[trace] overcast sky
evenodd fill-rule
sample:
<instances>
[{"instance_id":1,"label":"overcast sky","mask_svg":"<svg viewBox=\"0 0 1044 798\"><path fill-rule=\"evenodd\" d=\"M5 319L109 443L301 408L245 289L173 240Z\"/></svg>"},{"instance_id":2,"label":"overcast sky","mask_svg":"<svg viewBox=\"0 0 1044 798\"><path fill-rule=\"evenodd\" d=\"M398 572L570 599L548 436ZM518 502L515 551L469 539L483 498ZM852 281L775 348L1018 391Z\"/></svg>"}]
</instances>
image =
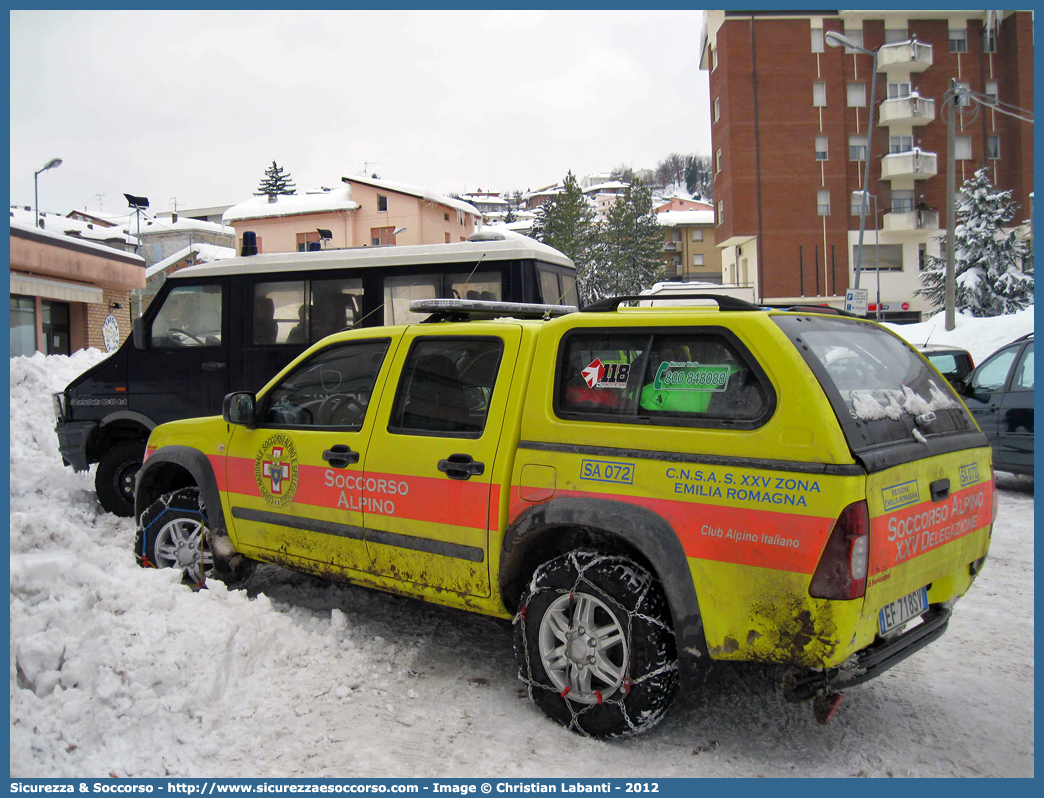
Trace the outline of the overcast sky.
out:
<instances>
[{"instance_id":1,"label":"overcast sky","mask_svg":"<svg viewBox=\"0 0 1044 798\"><path fill-rule=\"evenodd\" d=\"M183 12L11 12L11 203L32 205L34 172L55 156L65 163L39 176L40 209L64 212L73 209L119 211L127 207L122 192L148 196L153 211L170 209L174 197L182 208L236 203L250 197L273 158L291 174L298 189L338 185L341 177L369 170L384 178L449 192L532 189L560 180L570 168L578 176L619 166L650 167L670 152L710 154L707 74L698 70L701 11L623 11Z\"/></svg>"}]
</instances>

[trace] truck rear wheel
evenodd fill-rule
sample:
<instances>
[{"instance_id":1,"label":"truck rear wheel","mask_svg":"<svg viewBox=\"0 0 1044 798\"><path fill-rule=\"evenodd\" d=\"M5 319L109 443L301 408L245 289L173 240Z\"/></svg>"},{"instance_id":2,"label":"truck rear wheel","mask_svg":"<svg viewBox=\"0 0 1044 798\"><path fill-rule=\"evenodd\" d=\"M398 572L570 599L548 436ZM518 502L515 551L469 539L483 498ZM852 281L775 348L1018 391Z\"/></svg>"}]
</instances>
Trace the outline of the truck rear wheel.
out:
<instances>
[{"instance_id":1,"label":"truck rear wheel","mask_svg":"<svg viewBox=\"0 0 1044 798\"><path fill-rule=\"evenodd\" d=\"M558 557L539 567L524 591L515 620L515 649L520 679L526 684L531 700L553 720L582 735L603 738L632 735L647 730L660 720L672 701L679 683L676 645L668 605L659 581L643 567L625 556L578 550Z\"/></svg>"},{"instance_id":2,"label":"truck rear wheel","mask_svg":"<svg viewBox=\"0 0 1044 798\"><path fill-rule=\"evenodd\" d=\"M145 447L145 440L127 440L115 446L104 454L98 465L95 483L98 500L105 510L121 517L131 517L134 513L135 476L142 465Z\"/></svg>"}]
</instances>

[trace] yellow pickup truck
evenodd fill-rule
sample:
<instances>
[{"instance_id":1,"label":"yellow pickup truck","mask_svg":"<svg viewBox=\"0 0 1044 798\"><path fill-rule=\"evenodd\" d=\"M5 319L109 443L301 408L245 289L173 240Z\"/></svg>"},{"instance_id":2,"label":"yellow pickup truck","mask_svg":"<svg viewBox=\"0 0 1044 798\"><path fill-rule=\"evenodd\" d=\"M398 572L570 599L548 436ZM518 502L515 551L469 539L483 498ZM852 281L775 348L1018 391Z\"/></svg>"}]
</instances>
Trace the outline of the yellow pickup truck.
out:
<instances>
[{"instance_id":1,"label":"yellow pickup truck","mask_svg":"<svg viewBox=\"0 0 1044 798\"><path fill-rule=\"evenodd\" d=\"M626 297L575 308L457 300L425 300L411 308L431 315L423 322L333 334L304 352L258 392L226 396L223 416L171 422L153 430L136 486L136 557L143 567L180 567L193 585L209 577L236 580L258 561L514 621L519 674L535 704L554 720L581 734L608 738L643 731L660 720L678 690L701 687L716 660L786 664L784 691L792 700L812 700L818 720L829 721L844 690L879 674L944 633L954 601L966 592L984 563L996 510L990 446L946 380L900 338L873 322L809 311L769 311L724 296L705 307L631 307Z\"/></svg>"}]
</instances>

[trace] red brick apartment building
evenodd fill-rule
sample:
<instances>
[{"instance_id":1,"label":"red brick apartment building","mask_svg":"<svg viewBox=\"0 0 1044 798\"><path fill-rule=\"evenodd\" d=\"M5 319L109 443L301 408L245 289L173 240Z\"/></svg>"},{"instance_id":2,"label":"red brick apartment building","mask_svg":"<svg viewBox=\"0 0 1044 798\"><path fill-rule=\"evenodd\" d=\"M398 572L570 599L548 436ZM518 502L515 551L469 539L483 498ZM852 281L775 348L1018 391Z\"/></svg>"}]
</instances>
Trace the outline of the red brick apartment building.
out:
<instances>
[{"instance_id":1,"label":"red brick apartment building","mask_svg":"<svg viewBox=\"0 0 1044 798\"><path fill-rule=\"evenodd\" d=\"M912 320L930 308L914 293L925 254L941 254L939 237L945 222L947 127L941 104L952 79L987 98L982 102L971 98L960 119L955 153L957 186L986 164L995 187L1011 190L1020 207L1016 220L1029 219L1034 170L1033 125L999 112L990 98L1033 112L1034 46L1031 11L707 11L700 67L709 71L717 246L721 247L724 281L754 286L759 299L771 304L811 298L839 305L854 277L861 196L867 149L869 102L875 103L869 169L869 195L860 287L869 289L874 304L878 279L886 318ZM823 40L833 30L878 55L876 96L870 99L872 57Z\"/></svg>"}]
</instances>

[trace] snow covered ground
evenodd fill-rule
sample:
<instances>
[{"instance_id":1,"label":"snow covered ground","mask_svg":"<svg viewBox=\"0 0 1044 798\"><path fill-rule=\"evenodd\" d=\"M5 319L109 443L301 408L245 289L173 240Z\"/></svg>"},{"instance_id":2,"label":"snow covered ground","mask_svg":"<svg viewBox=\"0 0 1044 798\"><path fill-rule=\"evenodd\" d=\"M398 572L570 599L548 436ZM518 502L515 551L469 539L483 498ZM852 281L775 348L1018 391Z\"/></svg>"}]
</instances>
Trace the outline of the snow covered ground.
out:
<instances>
[{"instance_id":1,"label":"snow covered ground","mask_svg":"<svg viewBox=\"0 0 1044 798\"><path fill-rule=\"evenodd\" d=\"M1033 481L1001 474L1000 511L987 564L972 590L957 606L946 636L876 680L850 690L830 726L817 726L808 705L787 705L775 684L779 672L766 666L727 670L717 684L697 694L681 696L660 726L638 739L607 743L582 739L548 722L527 700L515 675L509 624L350 586L334 585L269 566L259 568L247 590L229 591L220 584L193 594L173 571L140 570L132 557L133 523L102 512L93 495L93 477L60 466L49 395L103 356L94 350L65 356L11 359L11 644L10 648L11 776L228 777L286 776L691 777L728 776L1030 776L1034 775ZM1002 343L1032 329L1032 311L1020 318L961 321L955 333L931 338L971 348L977 362Z\"/></svg>"}]
</instances>

